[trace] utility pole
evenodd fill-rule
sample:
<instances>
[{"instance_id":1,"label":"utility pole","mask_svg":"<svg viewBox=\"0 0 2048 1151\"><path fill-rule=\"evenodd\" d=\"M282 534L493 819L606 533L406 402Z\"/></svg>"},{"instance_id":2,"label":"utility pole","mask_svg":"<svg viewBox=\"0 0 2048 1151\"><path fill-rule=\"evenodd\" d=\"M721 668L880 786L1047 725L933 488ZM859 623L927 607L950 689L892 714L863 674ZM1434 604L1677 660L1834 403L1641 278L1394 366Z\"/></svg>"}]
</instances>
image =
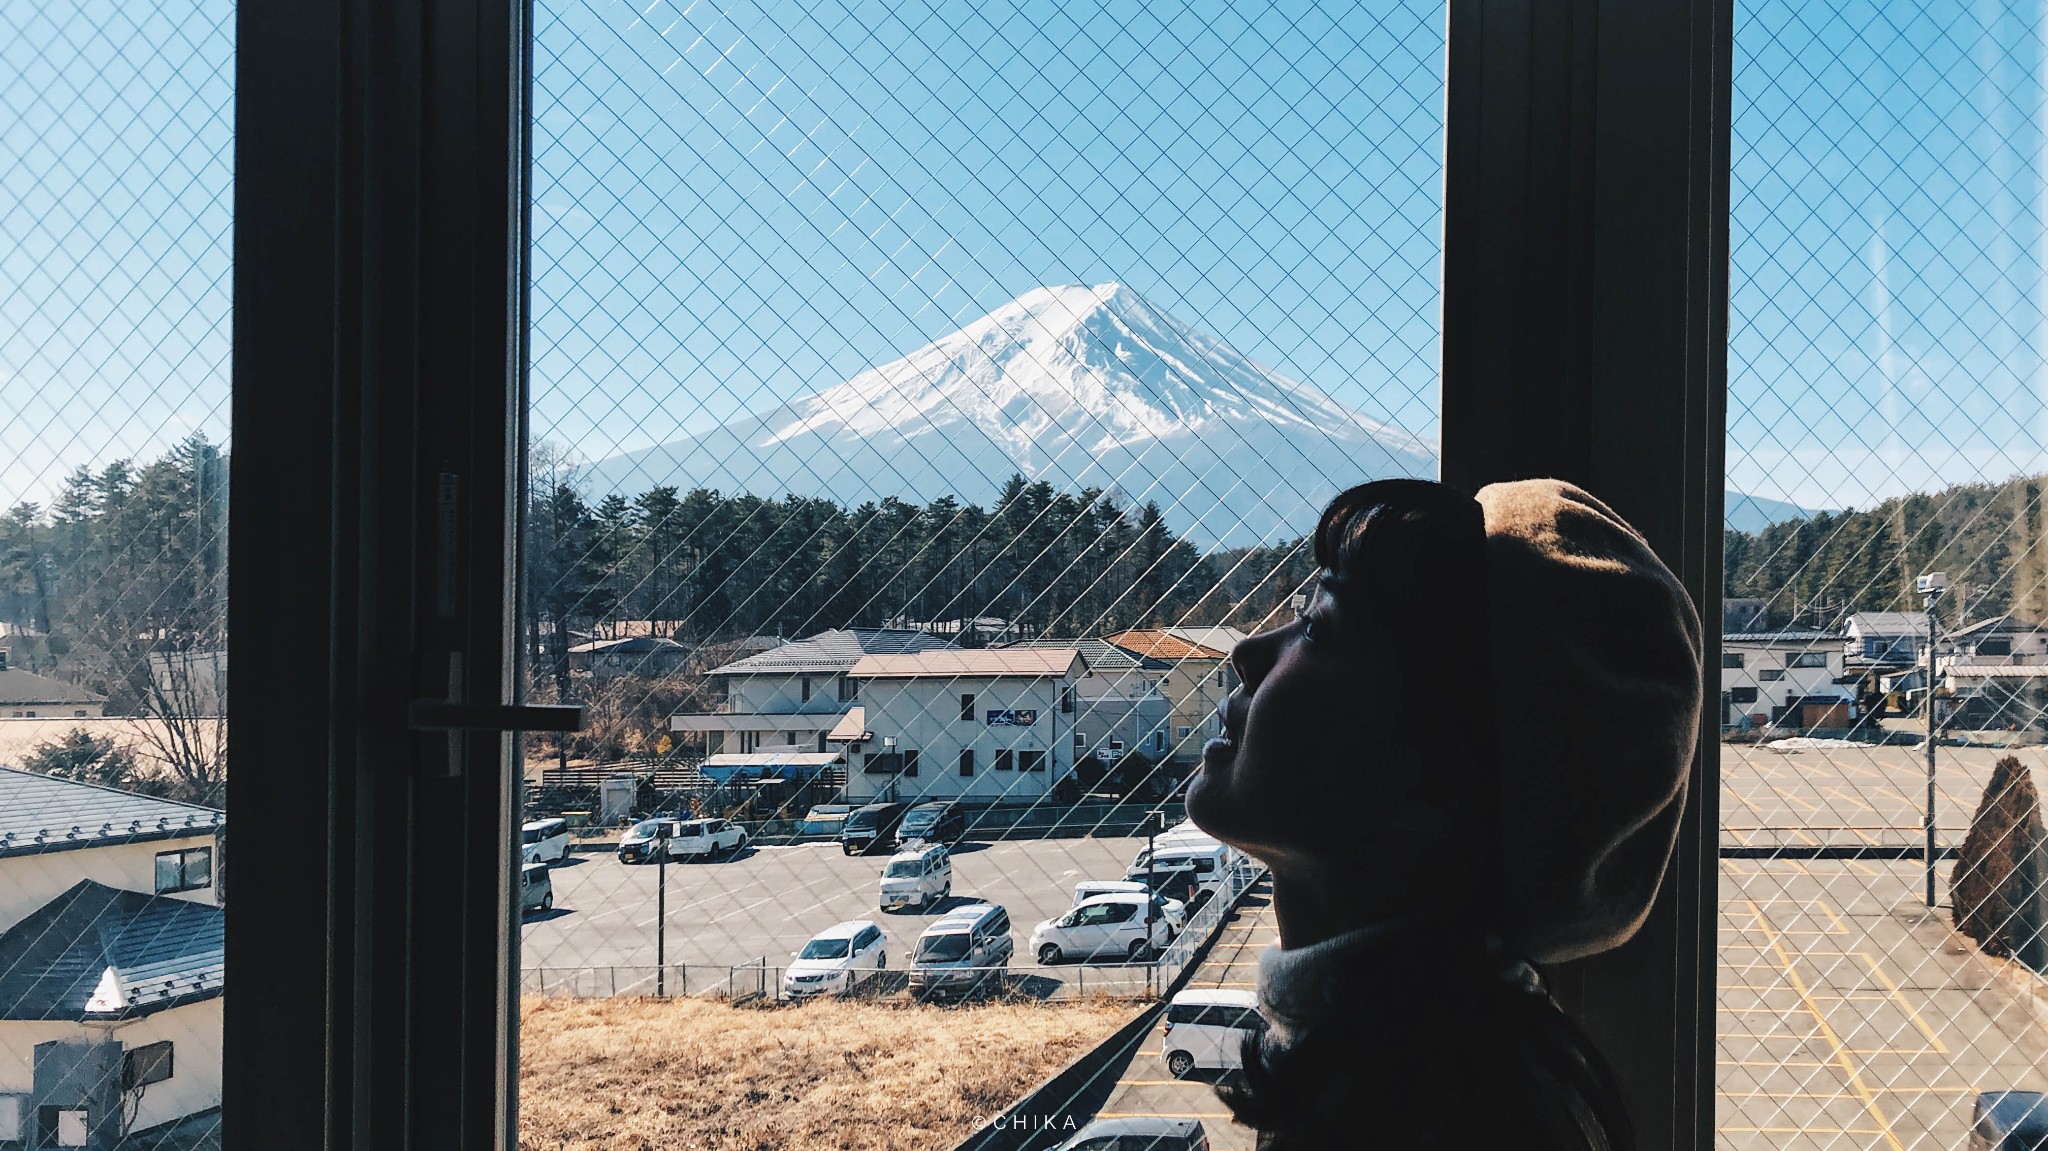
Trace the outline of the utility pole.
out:
<instances>
[{"instance_id":1,"label":"utility pole","mask_svg":"<svg viewBox=\"0 0 2048 1151\"><path fill-rule=\"evenodd\" d=\"M1918 576L1917 589L1923 597L1927 618L1926 697L1926 793L1924 862L1926 907L1936 907L1935 852L1936 757L1935 664L1936 624L1935 610L1936 602L1946 589L1948 583L1946 573L1936 572Z\"/></svg>"},{"instance_id":2,"label":"utility pole","mask_svg":"<svg viewBox=\"0 0 2048 1151\"><path fill-rule=\"evenodd\" d=\"M1147 874L1146 885L1147 890L1145 947L1149 950L1155 927L1159 897L1157 893L1155 871L1156 837L1163 828L1163 811L1155 809L1145 813L1140 829L1148 840L1146 859ZM1148 991L1158 965L1155 959L1148 973Z\"/></svg>"}]
</instances>

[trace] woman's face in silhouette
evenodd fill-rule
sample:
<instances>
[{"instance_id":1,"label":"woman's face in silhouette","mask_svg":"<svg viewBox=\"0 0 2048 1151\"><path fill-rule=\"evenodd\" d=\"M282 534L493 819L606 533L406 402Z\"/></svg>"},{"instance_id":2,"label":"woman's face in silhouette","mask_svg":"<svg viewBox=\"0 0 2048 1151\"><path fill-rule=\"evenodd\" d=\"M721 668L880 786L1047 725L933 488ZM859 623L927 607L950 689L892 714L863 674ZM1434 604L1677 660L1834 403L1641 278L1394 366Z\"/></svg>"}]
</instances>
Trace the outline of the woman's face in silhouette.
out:
<instances>
[{"instance_id":1,"label":"woman's face in silhouette","mask_svg":"<svg viewBox=\"0 0 2048 1151\"><path fill-rule=\"evenodd\" d=\"M1199 827L1277 868L1325 862L1317 857L1346 855L1348 869L1370 863L1367 853L1391 840L1383 823L1403 805L1411 789L1403 784L1422 765L1387 762L1393 716L1384 714L1393 695L1399 655L1380 639L1360 582L1325 570L1308 590L1308 600L1295 621L1239 642L1230 659L1241 681L1223 706L1225 735L1205 745L1201 766L1189 783L1186 808Z\"/></svg>"}]
</instances>

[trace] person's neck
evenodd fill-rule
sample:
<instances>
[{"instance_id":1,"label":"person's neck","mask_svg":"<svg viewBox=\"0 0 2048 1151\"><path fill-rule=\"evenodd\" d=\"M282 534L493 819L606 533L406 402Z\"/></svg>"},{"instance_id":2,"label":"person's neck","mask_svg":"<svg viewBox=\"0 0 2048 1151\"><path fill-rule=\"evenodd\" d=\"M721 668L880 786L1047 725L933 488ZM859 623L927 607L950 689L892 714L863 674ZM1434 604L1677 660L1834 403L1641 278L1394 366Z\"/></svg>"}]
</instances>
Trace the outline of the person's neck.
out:
<instances>
[{"instance_id":1,"label":"person's neck","mask_svg":"<svg viewBox=\"0 0 2048 1151\"><path fill-rule=\"evenodd\" d=\"M1275 868L1272 876L1273 908L1283 950L1309 946L1361 928L1386 922L1409 913L1387 900L1374 898L1368 893L1347 891L1347 885L1306 872Z\"/></svg>"}]
</instances>

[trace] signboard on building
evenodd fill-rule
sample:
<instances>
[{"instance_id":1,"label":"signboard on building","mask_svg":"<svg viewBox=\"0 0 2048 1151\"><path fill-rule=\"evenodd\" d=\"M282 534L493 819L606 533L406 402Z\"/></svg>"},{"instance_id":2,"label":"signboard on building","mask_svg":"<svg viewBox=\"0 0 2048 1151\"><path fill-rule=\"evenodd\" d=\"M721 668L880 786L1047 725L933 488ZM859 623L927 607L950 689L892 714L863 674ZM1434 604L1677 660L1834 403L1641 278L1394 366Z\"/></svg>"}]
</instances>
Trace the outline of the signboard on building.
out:
<instances>
[{"instance_id":1,"label":"signboard on building","mask_svg":"<svg viewBox=\"0 0 2048 1151\"><path fill-rule=\"evenodd\" d=\"M1035 726L1037 709L990 709L985 713L987 726Z\"/></svg>"}]
</instances>

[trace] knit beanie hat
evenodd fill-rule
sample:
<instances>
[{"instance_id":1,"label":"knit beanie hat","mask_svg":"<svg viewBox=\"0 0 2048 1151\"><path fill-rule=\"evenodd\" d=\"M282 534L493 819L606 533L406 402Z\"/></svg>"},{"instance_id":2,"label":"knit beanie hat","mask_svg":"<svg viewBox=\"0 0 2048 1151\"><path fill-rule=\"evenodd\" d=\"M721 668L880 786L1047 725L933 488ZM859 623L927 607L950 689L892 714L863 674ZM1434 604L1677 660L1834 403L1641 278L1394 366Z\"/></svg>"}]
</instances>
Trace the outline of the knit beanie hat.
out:
<instances>
[{"instance_id":1,"label":"knit beanie hat","mask_svg":"<svg viewBox=\"0 0 2048 1151\"><path fill-rule=\"evenodd\" d=\"M1701 624L1683 587L1640 535L1601 501L1568 483L1541 479L1491 484L1476 494L1484 513L1495 713L1500 750L1503 887L1498 928L1511 948L1537 962L1562 962L1613 948L1630 938L1646 917L1673 850L1698 728L1701 700Z\"/></svg>"}]
</instances>

